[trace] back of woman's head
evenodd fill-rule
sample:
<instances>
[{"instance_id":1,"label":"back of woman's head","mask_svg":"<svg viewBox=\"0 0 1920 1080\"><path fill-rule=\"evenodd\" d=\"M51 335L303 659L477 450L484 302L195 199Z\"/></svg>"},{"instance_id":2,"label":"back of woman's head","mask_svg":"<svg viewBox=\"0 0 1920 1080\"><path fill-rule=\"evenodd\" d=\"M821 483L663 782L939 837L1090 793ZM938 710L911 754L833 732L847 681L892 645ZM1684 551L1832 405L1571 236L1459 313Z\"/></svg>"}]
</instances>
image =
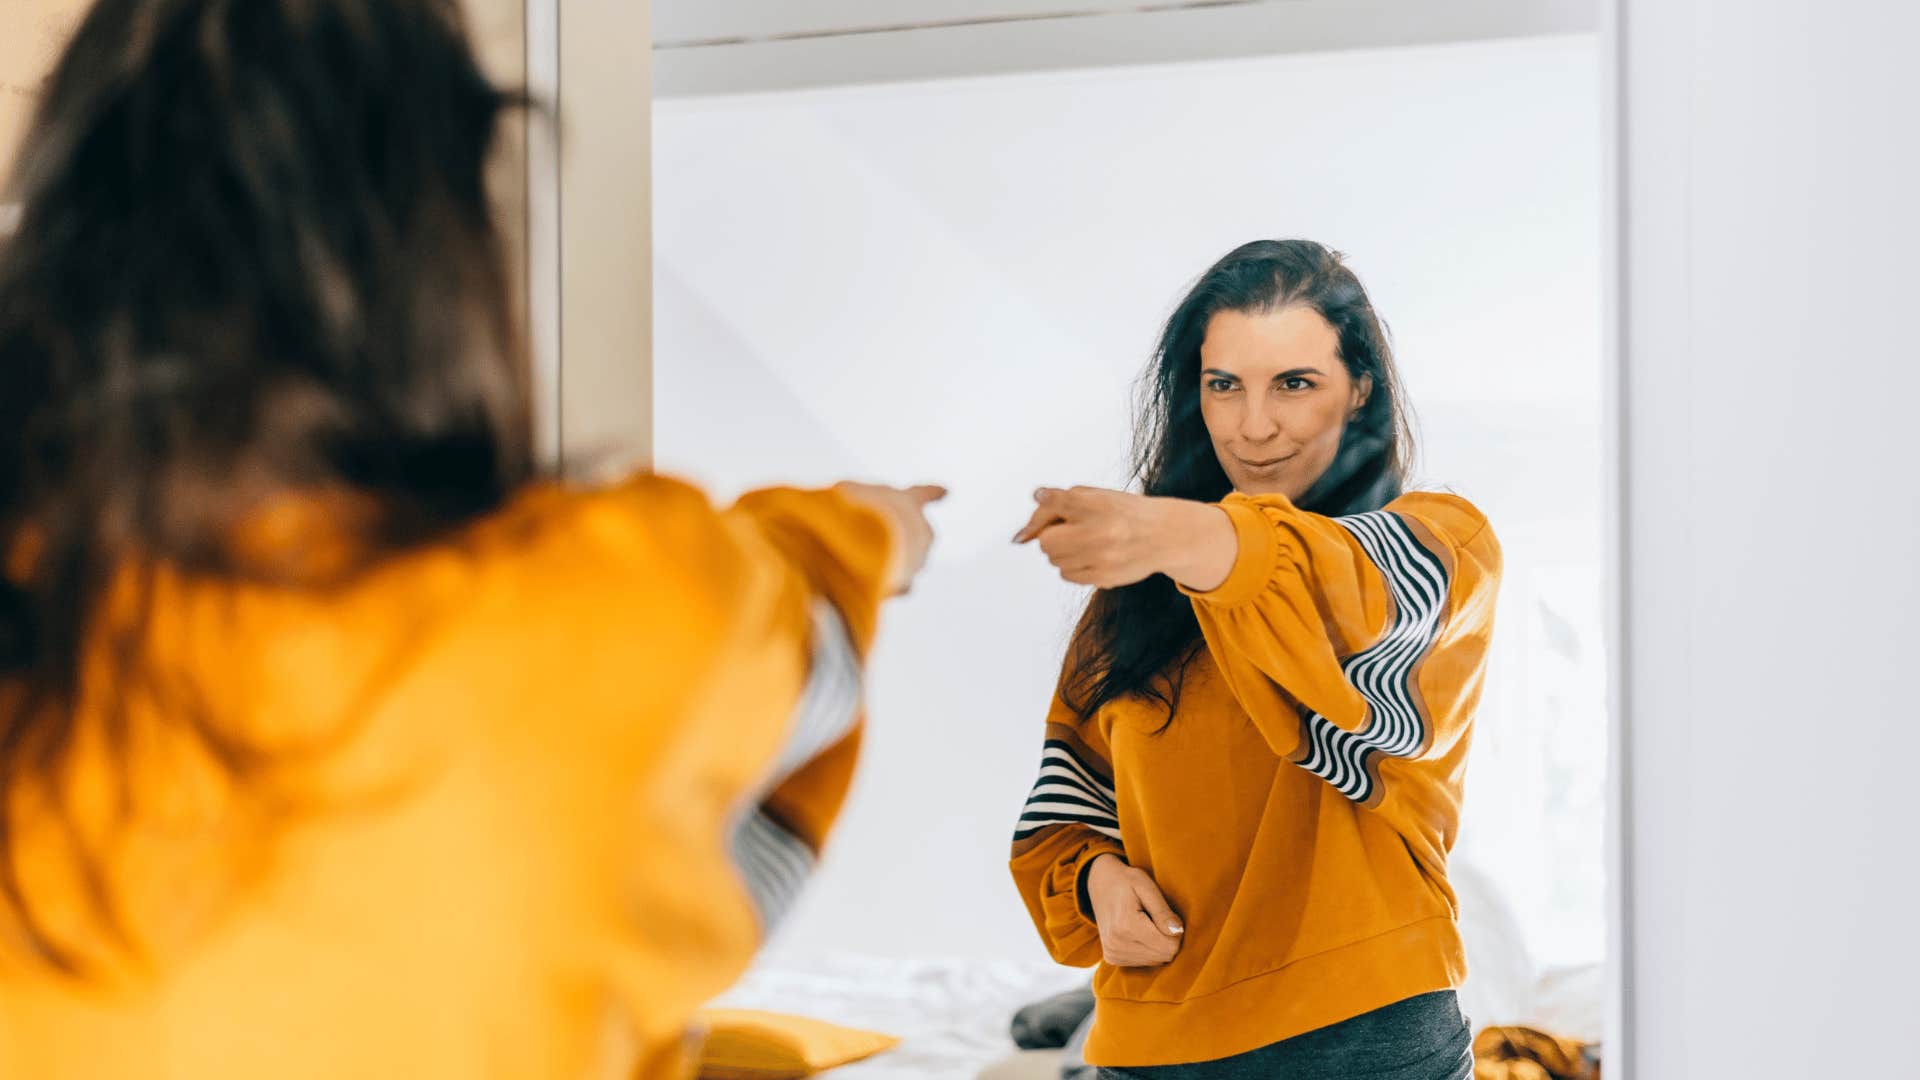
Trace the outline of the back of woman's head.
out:
<instances>
[{"instance_id":1,"label":"back of woman's head","mask_svg":"<svg viewBox=\"0 0 1920 1080\"><path fill-rule=\"evenodd\" d=\"M13 555L27 538L42 555L14 585L74 600L74 573L90 580L133 553L218 567L225 532L260 501L293 489L351 489L378 506L376 544L429 534L499 503L530 472L527 397L483 175L504 97L477 69L454 0L102 0L88 16L50 79L11 182L23 209L16 234L0 246L0 533ZM0 615L0 664L14 666L68 632L27 619L17 594Z\"/></svg>"},{"instance_id":2,"label":"back of woman's head","mask_svg":"<svg viewBox=\"0 0 1920 1080\"><path fill-rule=\"evenodd\" d=\"M456 0L99 0L55 68L15 165L9 196L23 204L16 234L0 243L0 679L25 689L0 716L0 804L23 771L41 771L64 738L83 643L112 578L130 563L172 563L213 575L242 573L227 542L237 523L268 501L290 493L346 494L364 508L364 549L383 552L440 535L503 502L531 474L528 393L483 175L502 111L517 100L493 88L476 65Z\"/></svg>"}]
</instances>

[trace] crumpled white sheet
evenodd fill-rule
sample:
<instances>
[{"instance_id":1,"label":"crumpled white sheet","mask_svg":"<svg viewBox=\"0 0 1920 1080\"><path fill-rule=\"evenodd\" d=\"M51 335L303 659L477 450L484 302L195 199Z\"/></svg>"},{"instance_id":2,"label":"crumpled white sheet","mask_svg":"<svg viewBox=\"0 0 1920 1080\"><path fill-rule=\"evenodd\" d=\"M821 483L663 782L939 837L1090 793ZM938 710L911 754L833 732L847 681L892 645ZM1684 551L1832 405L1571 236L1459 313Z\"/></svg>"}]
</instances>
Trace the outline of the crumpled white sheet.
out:
<instances>
[{"instance_id":1,"label":"crumpled white sheet","mask_svg":"<svg viewBox=\"0 0 1920 1080\"><path fill-rule=\"evenodd\" d=\"M893 958L850 954L766 959L713 1004L794 1014L898 1036L903 1042L891 1051L821 1074L837 1080L975 1080L983 1069L1017 1052L1008 1032L1012 1015L1018 1008L1089 981L1090 973L1041 961L1031 963L946 957ZM1490 1023L1522 1023L1588 1041L1599 1039L1602 973L1598 965L1549 971L1537 978L1503 970L1500 946L1480 936L1470 939L1469 950L1482 973L1479 985L1471 977L1461 994L1476 1030ZM1514 979L1515 986L1498 985L1502 979Z\"/></svg>"},{"instance_id":2,"label":"crumpled white sheet","mask_svg":"<svg viewBox=\"0 0 1920 1080\"><path fill-rule=\"evenodd\" d=\"M902 1045L871 1059L827 1072L835 1080L975 1080L982 1069L1016 1052L1008 1031L1013 1012L1022 1006L1090 981L1091 971L1060 967L1043 958L1028 962L950 957L897 958L852 954L769 953L715 1004L796 1014L900 1036ZM1541 972L1496 879L1458 859L1449 874L1457 891L1470 975L1460 990L1461 1005L1476 1030L1492 1024L1530 1024L1561 1035L1590 1040L1599 1038L1605 978L1597 965Z\"/></svg>"},{"instance_id":3,"label":"crumpled white sheet","mask_svg":"<svg viewBox=\"0 0 1920 1080\"><path fill-rule=\"evenodd\" d=\"M782 957L756 967L713 1004L795 1014L899 1036L902 1044L888 1052L821 1074L837 1080L973 1080L984 1067L1016 1052L1008 1031L1013 1012L1021 1006L1089 981L1089 971L1062 968L1051 963L944 957L891 958L853 955Z\"/></svg>"},{"instance_id":4,"label":"crumpled white sheet","mask_svg":"<svg viewBox=\"0 0 1920 1080\"><path fill-rule=\"evenodd\" d=\"M1459 991L1460 1006L1476 1031L1491 1025L1527 1025L1564 1037L1596 1042L1601 1039L1606 985L1604 970L1598 963L1543 970L1530 952L1513 908L1492 876L1458 859L1448 873L1458 895L1460 927L1465 944L1468 974Z\"/></svg>"}]
</instances>

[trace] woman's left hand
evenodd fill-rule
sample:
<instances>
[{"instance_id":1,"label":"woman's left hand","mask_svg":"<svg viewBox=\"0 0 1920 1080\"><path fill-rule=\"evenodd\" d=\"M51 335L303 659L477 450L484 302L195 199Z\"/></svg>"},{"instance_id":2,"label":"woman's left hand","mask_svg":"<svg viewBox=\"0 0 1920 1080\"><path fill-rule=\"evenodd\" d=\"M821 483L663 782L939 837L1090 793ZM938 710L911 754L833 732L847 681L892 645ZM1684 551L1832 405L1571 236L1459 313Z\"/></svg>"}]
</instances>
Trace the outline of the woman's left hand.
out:
<instances>
[{"instance_id":1,"label":"woman's left hand","mask_svg":"<svg viewBox=\"0 0 1920 1080\"><path fill-rule=\"evenodd\" d=\"M1157 573L1166 573L1182 583L1201 589L1216 587L1230 569L1238 546L1231 523L1217 506L1180 499L1151 497L1122 491L1081 486L1068 489L1042 488L1035 491L1036 511L1014 538L1015 544L1036 541L1065 581L1110 589L1132 584Z\"/></svg>"}]
</instances>

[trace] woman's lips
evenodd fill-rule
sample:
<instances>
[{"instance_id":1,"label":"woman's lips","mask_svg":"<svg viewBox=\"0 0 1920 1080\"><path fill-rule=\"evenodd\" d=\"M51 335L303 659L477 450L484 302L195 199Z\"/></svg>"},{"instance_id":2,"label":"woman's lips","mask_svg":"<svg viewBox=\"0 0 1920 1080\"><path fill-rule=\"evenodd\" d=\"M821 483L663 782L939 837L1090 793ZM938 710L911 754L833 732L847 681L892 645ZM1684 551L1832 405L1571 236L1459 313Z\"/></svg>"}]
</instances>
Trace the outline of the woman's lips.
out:
<instances>
[{"instance_id":1,"label":"woman's lips","mask_svg":"<svg viewBox=\"0 0 1920 1080\"><path fill-rule=\"evenodd\" d=\"M1240 458L1241 463L1248 468L1257 470L1270 468L1288 460L1294 455L1287 455L1280 457L1257 461Z\"/></svg>"}]
</instances>

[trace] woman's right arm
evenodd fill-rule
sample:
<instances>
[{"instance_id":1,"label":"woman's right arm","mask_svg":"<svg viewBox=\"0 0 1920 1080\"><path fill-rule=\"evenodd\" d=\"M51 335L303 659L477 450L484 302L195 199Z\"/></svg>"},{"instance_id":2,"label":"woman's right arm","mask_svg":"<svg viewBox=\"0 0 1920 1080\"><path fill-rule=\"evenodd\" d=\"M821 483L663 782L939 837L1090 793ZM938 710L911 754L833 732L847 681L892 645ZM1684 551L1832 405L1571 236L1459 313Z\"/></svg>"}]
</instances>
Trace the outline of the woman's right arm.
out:
<instances>
[{"instance_id":1,"label":"woman's right arm","mask_svg":"<svg viewBox=\"0 0 1920 1080\"><path fill-rule=\"evenodd\" d=\"M1010 869L1035 926L1052 957L1061 964L1084 967L1103 961L1118 967L1167 963L1178 950L1180 924L1148 874L1127 864L1117 816L1118 809L1108 751L1097 724L1082 724L1056 692L1049 714L1037 778L1015 829Z\"/></svg>"},{"instance_id":2,"label":"woman's right arm","mask_svg":"<svg viewBox=\"0 0 1920 1080\"><path fill-rule=\"evenodd\" d=\"M734 825L730 842L737 867L752 893L764 930L770 930L787 913L811 870L850 785L857 753L864 663L875 632L879 606L887 598L907 591L926 559L933 536L923 510L946 492L934 487L903 489L845 482L828 492L783 488L757 490L742 497L724 516L748 522L801 578L810 597L807 642L810 668L782 748L766 769L753 805ZM870 517L884 521L886 536L875 536Z\"/></svg>"},{"instance_id":3,"label":"woman's right arm","mask_svg":"<svg viewBox=\"0 0 1920 1080\"><path fill-rule=\"evenodd\" d=\"M903 589L924 560L930 533L919 511L936 493L775 490L755 492L722 511L689 485L642 475L606 491L567 496L523 564L531 571L519 606L536 634L524 635L527 677L551 681L547 708L514 737L518 773L543 776L537 821L549 844L568 853L553 866L581 878L555 887L590 903L571 923L647 1023L676 1025L738 976L809 876L850 784L861 733L863 668L883 600Z\"/></svg>"}]
</instances>

